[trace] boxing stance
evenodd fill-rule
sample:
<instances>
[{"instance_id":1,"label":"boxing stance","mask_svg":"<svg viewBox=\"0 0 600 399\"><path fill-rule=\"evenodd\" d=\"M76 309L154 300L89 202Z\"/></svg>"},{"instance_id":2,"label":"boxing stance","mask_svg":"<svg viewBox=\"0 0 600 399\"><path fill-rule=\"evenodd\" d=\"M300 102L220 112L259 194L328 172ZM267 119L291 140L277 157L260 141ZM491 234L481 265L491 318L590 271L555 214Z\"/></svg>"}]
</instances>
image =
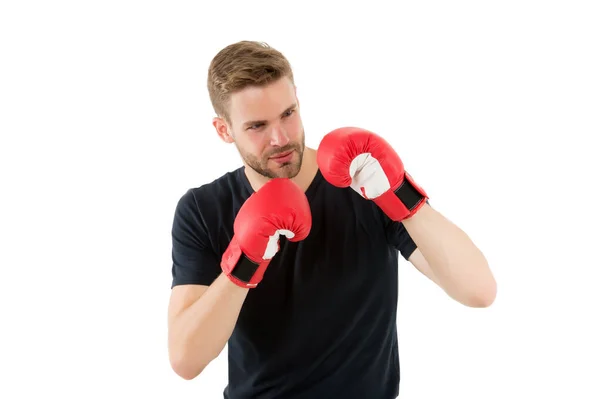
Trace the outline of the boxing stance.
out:
<instances>
[{"instance_id":1,"label":"boxing stance","mask_svg":"<svg viewBox=\"0 0 600 399\"><path fill-rule=\"evenodd\" d=\"M426 203L427 195L404 170L404 166L398 155L384 139L377 135L364 129L350 127L337 129L326 135L321 142L317 154L317 160L321 173L333 185L341 188L350 187L365 199L374 201L386 214L392 220L399 222L413 215ZM257 193L252 195L242 207L234 223L234 236L230 245L225 253L221 264L224 272L236 285L248 288L255 288L262 279L266 268L279 247L279 236L283 235L292 241L301 241L308 235L311 225L311 217L309 205L303 192L291 181L283 179L274 179L269 182Z\"/></svg>"},{"instance_id":2,"label":"boxing stance","mask_svg":"<svg viewBox=\"0 0 600 399\"><path fill-rule=\"evenodd\" d=\"M227 346L228 382L223 390L223 398L350 399L393 399L399 395L400 371L397 323L398 261L407 261L459 303L472 307L488 307L495 298L495 282L483 255L464 232L431 207L428 195L406 171L398 152L379 133L356 127L342 127L325 134L316 150L305 145L305 135L291 66L281 52L261 43L242 41L223 48L212 60L207 79L209 94L216 113L212 123L223 142L236 146L244 165L184 193L177 204L172 231L172 290L169 305L169 359L176 374L186 379L196 378Z\"/></svg>"}]
</instances>

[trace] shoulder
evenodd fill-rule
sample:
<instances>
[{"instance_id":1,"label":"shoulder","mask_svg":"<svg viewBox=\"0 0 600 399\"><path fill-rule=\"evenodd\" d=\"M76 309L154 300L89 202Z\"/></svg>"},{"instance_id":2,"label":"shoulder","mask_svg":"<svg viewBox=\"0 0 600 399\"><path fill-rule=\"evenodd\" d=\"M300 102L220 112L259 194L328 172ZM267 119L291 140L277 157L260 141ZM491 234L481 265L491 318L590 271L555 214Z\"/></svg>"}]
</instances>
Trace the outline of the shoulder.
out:
<instances>
[{"instance_id":1,"label":"shoulder","mask_svg":"<svg viewBox=\"0 0 600 399\"><path fill-rule=\"evenodd\" d=\"M188 188L180 197L176 206L176 219L185 219L195 223L199 223L210 226L215 223L219 224L219 219L225 217L240 207L247 197L245 184L241 179L241 174L244 170L236 169L236 170L228 172L209 182L196 187Z\"/></svg>"},{"instance_id":2,"label":"shoulder","mask_svg":"<svg viewBox=\"0 0 600 399\"><path fill-rule=\"evenodd\" d=\"M179 204L187 206L195 205L199 210L214 206L218 203L229 198L233 198L239 193L244 192L244 185L240 178L241 168L228 172L215 179L210 182L194 187L188 189L179 199Z\"/></svg>"}]
</instances>

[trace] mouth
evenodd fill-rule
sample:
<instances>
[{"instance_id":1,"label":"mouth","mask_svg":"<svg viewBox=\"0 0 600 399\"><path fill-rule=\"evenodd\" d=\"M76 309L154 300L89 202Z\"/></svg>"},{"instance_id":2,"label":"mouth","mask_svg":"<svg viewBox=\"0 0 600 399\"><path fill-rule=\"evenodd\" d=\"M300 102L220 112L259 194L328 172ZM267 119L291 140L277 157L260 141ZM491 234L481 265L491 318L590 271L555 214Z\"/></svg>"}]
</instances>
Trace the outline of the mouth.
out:
<instances>
[{"instance_id":1,"label":"mouth","mask_svg":"<svg viewBox=\"0 0 600 399\"><path fill-rule=\"evenodd\" d=\"M286 152L277 154L276 155L269 158L274 160L283 159L287 157L292 154L294 150L291 150Z\"/></svg>"}]
</instances>

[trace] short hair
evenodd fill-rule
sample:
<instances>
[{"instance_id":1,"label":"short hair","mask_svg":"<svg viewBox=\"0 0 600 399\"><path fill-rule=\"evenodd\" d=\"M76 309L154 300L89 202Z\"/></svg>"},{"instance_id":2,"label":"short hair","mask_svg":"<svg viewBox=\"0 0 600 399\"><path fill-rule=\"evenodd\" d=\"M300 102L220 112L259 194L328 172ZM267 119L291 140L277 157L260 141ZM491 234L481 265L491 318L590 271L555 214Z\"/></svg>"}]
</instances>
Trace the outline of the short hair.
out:
<instances>
[{"instance_id":1,"label":"short hair","mask_svg":"<svg viewBox=\"0 0 600 399\"><path fill-rule=\"evenodd\" d=\"M232 94L251 86L265 86L284 77L289 78L293 83L294 79L291 65L287 58L280 52L264 42L250 41L240 41L225 47L216 54L209 66L207 83L210 100L217 115L224 118L230 123L228 111L229 100Z\"/></svg>"}]
</instances>

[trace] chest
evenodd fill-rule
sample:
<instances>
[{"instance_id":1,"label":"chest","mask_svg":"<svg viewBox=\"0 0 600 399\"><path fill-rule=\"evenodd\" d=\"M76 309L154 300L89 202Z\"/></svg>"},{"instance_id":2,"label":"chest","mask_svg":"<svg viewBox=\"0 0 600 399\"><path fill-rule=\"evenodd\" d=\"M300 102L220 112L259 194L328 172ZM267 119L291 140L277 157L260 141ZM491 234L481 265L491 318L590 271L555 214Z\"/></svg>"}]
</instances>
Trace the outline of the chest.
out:
<instances>
[{"instance_id":1,"label":"chest","mask_svg":"<svg viewBox=\"0 0 600 399\"><path fill-rule=\"evenodd\" d=\"M337 189L330 193L324 193L310 201L312 220L311 231L307 238L300 242L291 242L281 235L279 242L280 249L270 263L265 279L277 281L293 279L295 282L309 284L314 279L321 280L326 277L335 275L348 278L361 274L362 268L372 265L376 267L387 259L391 249L387 241L385 229L376 205L360 197L350 190L341 190ZM224 253L234 234L233 229L234 215L228 220L224 220L222 226L215 239L216 253ZM235 208L232 215L236 214Z\"/></svg>"},{"instance_id":2,"label":"chest","mask_svg":"<svg viewBox=\"0 0 600 399\"><path fill-rule=\"evenodd\" d=\"M383 224L373 204L360 198L354 198L350 195L339 198L333 203L311 203L313 222L309 236L301 242L291 242L281 237L279 251L271 261L260 287L253 294L258 297L264 295L267 302L276 298L283 303L305 304L309 309L312 305L327 301L331 302L334 294L343 297L360 295L364 292L388 285L390 279L395 279L397 268L397 252L388 244Z\"/></svg>"}]
</instances>

